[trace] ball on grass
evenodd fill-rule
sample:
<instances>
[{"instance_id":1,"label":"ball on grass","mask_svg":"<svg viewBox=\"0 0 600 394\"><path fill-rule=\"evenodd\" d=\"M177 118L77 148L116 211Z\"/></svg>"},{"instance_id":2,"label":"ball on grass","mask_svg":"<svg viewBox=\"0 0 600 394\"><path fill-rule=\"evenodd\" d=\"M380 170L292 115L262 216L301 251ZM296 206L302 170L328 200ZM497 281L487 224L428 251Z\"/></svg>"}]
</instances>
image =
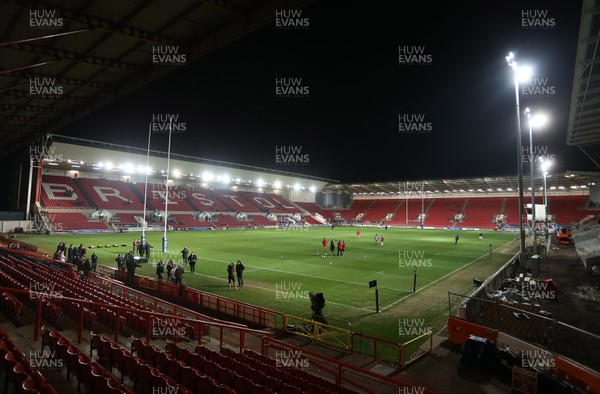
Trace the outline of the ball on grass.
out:
<instances>
[{"instance_id":1,"label":"ball on grass","mask_svg":"<svg viewBox=\"0 0 600 394\"><path fill-rule=\"evenodd\" d=\"M329 263L332 264L332 262Z\"/></svg>"}]
</instances>

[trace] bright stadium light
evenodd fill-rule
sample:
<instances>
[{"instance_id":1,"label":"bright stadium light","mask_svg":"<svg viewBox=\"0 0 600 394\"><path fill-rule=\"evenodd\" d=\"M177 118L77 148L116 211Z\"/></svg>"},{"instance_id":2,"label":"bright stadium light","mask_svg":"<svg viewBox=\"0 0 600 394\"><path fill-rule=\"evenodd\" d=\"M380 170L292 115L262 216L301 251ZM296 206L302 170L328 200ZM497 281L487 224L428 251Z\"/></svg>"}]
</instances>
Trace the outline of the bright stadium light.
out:
<instances>
[{"instance_id":1,"label":"bright stadium light","mask_svg":"<svg viewBox=\"0 0 600 394\"><path fill-rule=\"evenodd\" d=\"M274 183L274 187L275 189L279 189L283 186L282 185L280 181L275 181Z\"/></svg>"},{"instance_id":2,"label":"bright stadium light","mask_svg":"<svg viewBox=\"0 0 600 394\"><path fill-rule=\"evenodd\" d=\"M297 183L295 185L294 183L293 189L297 191L301 189L301 185Z\"/></svg>"},{"instance_id":3,"label":"bright stadium light","mask_svg":"<svg viewBox=\"0 0 600 394\"><path fill-rule=\"evenodd\" d=\"M215 179L215 175L207 171L204 171L202 175L202 180L205 182L209 182L214 180Z\"/></svg>"},{"instance_id":4,"label":"bright stadium light","mask_svg":"<svg viewBox=\"0 0 600 394\"><path fill-rule=\"evenodd\" d=\"M134 167L133 166L131 163L126 163L123 167L124 172L127 173L132 173L134 171Z\"/></svg>"},{"instance_id":5,"label":"bright stadium light","mask_svg":"<svg viewBox=\"0 0 600 394\"><path fill-rule=\"evenodd\" d=\"M112 170L113 168L113 164L110 162L106 162L104 166L107 170Z\"/></svg>"},{"instance_id":6,"label":"bright stadium light","mask_svg":"<svg viewBox=\"0 0 600 394\"><path fill-rule=\"evenodd\" d=\"M310 186L309 191L310 189L310 192L314 193L316 191L316 187L314 186Z\"/></svg>"},{"instance_id":7,"label":"bright stadium light","mask_svg":"<svg viewBox=\"0 0 600 394\"><path fill-rule=\"evenodd\" d=\"M181 176L181 172L177 169L174 169L173 172L173 176L177 178Z\"/></svg>"},{"instance_id":8,"label":"bright stadium light","mask_svg":"<svg viewBox=\"0 0 600 394\"><path fill-rule=\"evenodd\" d=\"M264 186L264 181L262 179L258 179L256 182L256 184L259 188L260 187Z\"/></svg>"},{"instance_id":9,"label":"bright stadium light","mask_svg":"<svg viewBox=\"0 0 600 394\"><path fill-rule=\"evenodd\" d=\"M231 183L230 182L231 180L229 175L223 175L221 178L221 182L225 184Z\"/></svg>"}]
</instances>

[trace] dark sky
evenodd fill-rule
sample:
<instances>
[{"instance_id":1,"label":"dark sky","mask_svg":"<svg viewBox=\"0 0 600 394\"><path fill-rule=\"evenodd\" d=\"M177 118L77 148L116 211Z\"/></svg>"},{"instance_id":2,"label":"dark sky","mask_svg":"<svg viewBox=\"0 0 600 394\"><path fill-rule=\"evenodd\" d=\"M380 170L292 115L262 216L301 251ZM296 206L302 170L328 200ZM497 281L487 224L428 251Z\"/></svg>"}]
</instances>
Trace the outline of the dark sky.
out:
<instances>
[{"instance_id":1,"label":"dark sky","mask_svg":"<svg viewBox=\"0 0 600 394\"><path fill-rule=\"evenodd\" d=\"M520 64L531 64L534 77L546 79L546 94L521 95L522 104L551 117L548 126L534 134L534 143L556 157L556 170L592 170L594 165L576 148L565 146L566 134L581 9L581 1L454 1L450 2L358 1L320 1L302 10L301 18L308 18L308 29L277 30L274 23L242 38L202 58L72 124L57 133L142 147L146 147L147 127L154 113L175 113L188 131L173 135L172 152L335 179L345 182L516 175L515 99L512 73L504 58L510 49L515 52ZM309 97L276 97L275 89L276 78L302 78L301 85L309 88ZM309 155L304 165L284 165L276 162L276 146L294 147ZM432 60L426 64L399 65L399 47L418 47ZM416 127L431 127L428 134L399 133L399 114L425 116ZM522 11L538 12L530 24L554 24L553 28L523 27ZM153 135L152 148L166 151L166 135ZM529 133L524 122L524 143Z\"/></svg>"}]
</instances>

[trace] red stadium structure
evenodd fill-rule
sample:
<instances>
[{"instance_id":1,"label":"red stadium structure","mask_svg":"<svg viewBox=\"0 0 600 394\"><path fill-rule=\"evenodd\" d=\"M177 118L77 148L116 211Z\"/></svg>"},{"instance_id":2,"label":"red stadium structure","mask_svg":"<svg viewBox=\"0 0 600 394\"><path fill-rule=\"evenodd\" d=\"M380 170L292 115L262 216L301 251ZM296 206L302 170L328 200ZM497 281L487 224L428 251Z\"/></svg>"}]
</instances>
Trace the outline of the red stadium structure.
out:
<instances>
[{"instance_id":1,"label":"red stadium structure","mask_svg":"<svg viewBox=\"0 0 600 394\"><path fill-rule=\"evenodd\" d=\"M496 390L488 386L510 380L513 384L496 388L524 392L581 392L600 394L599 336L553 318L541 305L540 294L556 301L564 278L540 280L534 275L540 256L533 253L516 254L489 279L472 279L477 288L471 295L448 293L448 321L443 332L418 336L421 346L415 350L412 343L399 343L313 320L307 320L207 292L139 275L128 279L124 271L102 265L82 281L70 264L48 256L12 233L75 234L156 231L204 231L329 226L401 227L425 231L436 229L518 231L521 224L544 241L540 246L575 252L586 271L568 267L573 276L586 279L600 269L600 177L597 172L567 171L521 178L514 175L455 179L396 180L347 184L331 179L182 155L148 150L122 144L53 134L72 122L251 32L279 22L282 15L299 12L313 0L191 0L138 2L51 0L47 2L0 1L4 35L0 53L3 60L2 153L15 163L4 185L12 196L10 215L0 224L0 393L100 393L381 394L433 393L433 382L438 389L461 387L459 392ZM597 0L583 0L566 145L576 146L597 164L600 121L597 108L599 71L597 54L600 20ZM180 64L152 65L155 52L181 49L187 57ZM519 182L535 189L535 207L519 206ZM43 80L60 90L56 96L32 94L31 85ZM597 297L597 286L583 287L569 297ZM59 23L56 30L35 29L39 19ZM540 354L541 367L527 364L529 354ZM598 308L592 301L573 315ZM334 344L325 341L328 335L344 340ZM502 360L504 375L492 368ZM531 191L520 189L531 204ZM436 383L437 373L450 377Z\"/></svg>"}]
</instances>

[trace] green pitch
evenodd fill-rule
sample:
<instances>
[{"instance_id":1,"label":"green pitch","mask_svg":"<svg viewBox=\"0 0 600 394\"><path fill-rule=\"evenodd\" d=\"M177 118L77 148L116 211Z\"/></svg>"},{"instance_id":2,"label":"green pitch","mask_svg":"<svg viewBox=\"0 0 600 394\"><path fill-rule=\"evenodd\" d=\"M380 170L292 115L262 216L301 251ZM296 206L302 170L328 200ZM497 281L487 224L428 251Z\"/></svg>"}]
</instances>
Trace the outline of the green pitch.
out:
<instances>
[{"instance_id":1,"label":"green pitch","mask_svg":"<svg viewBox=\"0 0 600 394\"><path fill-rule=\"evenodd\" d=\"M258 230L236 231L168 232L168 253L160 253L162 233L147 232L148 242L154 247L149 264L137 269L136 273L156 278L154 264L160 259L181 262L181 251L185 245L198 256L195 275L190 274L188 265L184 278L185 285L223 296L301 317L309 318L311 314L308 292L323 292L326 300L325 314L331 324L395 341L403 342L415 336L419 328L429 327L435 333L442 329L448 317L448 291L467 295L474 290L473 279L487 279L515 253L514 233L484 232L484 240L479 240L479 231L422 230L361 228L360 240L356 235L357 227L325 227L306 230ZM115 267L116 253L126 253L139 233L119 234L32 236L23 236L22 240L53 251L60 240L68 244L100 245L128 244L127 247L96 248L100 264ZM245 264L244 287L230 291L227 282L226 265L239 259ZM324 237L328 240L345 240L347 245L345 256L332 256L328 249L325 253L321 243ZM369 282L377 279L380 313L375 313L375 288L369 288ZM374 237L376 233L385 237L384 247L375 243ZM414 270L413 266L417 267L416 293L413 293ZM461 235L455 246L455 234ZM451 313L456 313L455 305L451 305ZM490 242L493 250L490 258Z\"/></svg>"}]
</instances>

